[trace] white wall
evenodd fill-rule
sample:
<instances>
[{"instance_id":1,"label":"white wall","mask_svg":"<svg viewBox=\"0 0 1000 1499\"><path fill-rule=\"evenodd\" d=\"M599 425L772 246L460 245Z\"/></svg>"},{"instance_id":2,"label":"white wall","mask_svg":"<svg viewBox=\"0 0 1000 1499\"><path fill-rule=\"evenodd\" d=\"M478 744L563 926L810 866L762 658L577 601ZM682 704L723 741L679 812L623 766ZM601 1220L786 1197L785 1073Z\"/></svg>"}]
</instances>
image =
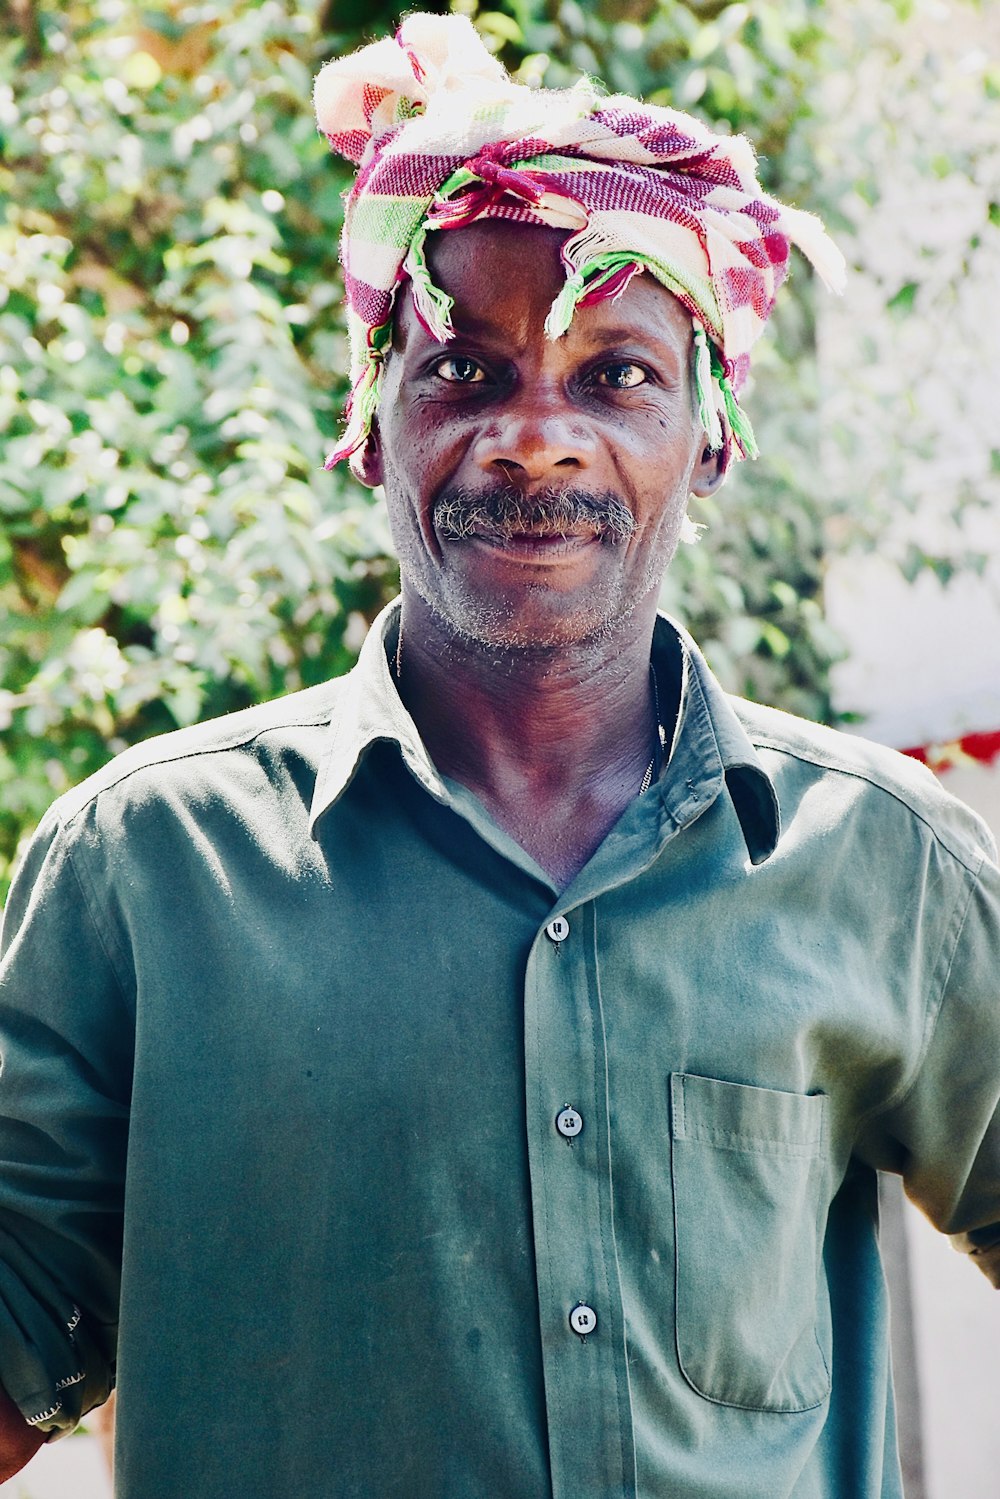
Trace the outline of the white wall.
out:
<instances>
[{"instance_id":1,"label":"white wall","mask_svg":"<svg viewBox=\"0 0 1000 1499\"><path fill-rule=\"evenodd\" d=\"M913 1299L913 1325L920 1396L926 1499L959 1499L975 1495L991 1499L1000 1494L1000 1293L908 1204L905 1218ZM985 816L1000 843L1000 761L992 768L972 765L943 773L943 784ZM1000 1000L1000 958L997 954L998 1004Z\"/></svg>"}]
</instances>

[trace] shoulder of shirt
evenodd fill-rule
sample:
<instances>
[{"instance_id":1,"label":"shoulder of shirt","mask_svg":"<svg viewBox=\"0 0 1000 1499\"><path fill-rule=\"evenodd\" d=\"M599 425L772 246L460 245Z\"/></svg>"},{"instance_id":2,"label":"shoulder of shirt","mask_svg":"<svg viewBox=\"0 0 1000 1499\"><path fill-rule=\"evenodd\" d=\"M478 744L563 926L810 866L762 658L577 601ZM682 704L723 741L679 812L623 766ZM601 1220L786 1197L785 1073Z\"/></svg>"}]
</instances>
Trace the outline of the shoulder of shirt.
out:
<instances>
[{"instance_id":1,"label":"shoulder of shirt","mask_svg":"<svg viewBox=\"0 0 1000 1499\"><path fill-rule=\"evenodd\" d=\"M248 749L261 742L280 738L302 728L325 729L331 722L344 681L342 677L201 723L162 734L124 750L102 768L59 797L47 813L43 823L69 824L94 801L138 779L148 784L151 776L160 781L171 767L193 767L195 762Z\"/></svg>"},{"instance_id":2,"label":"shoulder of shirt","mask_svg":"<svg viewBox=\"0 0 1000 1499\"><path fill-rule=\"evenodd\" d=\"M918 760L881 744L796 717L781 710L730 697L731 703L756 750L789 757L821 774L851 777L868 787L875 798L885 797L924 824L932 836L966 867L976 873L985 857L997 861L995 838L980 816L944 788L937 776Z\"/></svg>"}]
</instances>

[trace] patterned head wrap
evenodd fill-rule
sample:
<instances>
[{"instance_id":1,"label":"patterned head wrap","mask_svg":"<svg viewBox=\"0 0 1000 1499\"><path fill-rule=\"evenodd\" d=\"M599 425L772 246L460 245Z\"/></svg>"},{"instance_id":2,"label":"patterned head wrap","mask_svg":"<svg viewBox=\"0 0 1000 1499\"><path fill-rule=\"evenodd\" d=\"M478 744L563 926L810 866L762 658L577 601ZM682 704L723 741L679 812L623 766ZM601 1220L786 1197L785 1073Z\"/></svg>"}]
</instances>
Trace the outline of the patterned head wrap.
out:
<instances>
[{"instance_id":1,"label":"patterned head wrap","mask_svg":"<svg viewBox=\"0 0 1000 1499\"><path fill-rule=\"evenodd\" d=\"M828 287L841 290L845 263L818 219L766 196L757 179L753 149L743 136L718 136L691 116L620 95L604 96L588 78L567 90L536 90L514 83L465 17L416 14L404 19L396 35L326 64L315 81L317 123L333 149L360 167L347 200L341 250L346 286L353 381L347 428L327 467L349 456L356 467L367 442L378 400L396 290L408 277L417 314L431 334L443 343L452 336L450 296L433 284L425 256L426 234L488 218L555 226L568 231L561 253L567 278L548 315L545 334L554 340L568 329L576 307L620 295L634 274L646 269L690 311L694 327L695 386L702 425L715 450L732 438L742 456L757 456L752 429L736 398L749 367L749 351L765 325L787 268L791 242L807 255Z\"/></svg>"}]
</instances>

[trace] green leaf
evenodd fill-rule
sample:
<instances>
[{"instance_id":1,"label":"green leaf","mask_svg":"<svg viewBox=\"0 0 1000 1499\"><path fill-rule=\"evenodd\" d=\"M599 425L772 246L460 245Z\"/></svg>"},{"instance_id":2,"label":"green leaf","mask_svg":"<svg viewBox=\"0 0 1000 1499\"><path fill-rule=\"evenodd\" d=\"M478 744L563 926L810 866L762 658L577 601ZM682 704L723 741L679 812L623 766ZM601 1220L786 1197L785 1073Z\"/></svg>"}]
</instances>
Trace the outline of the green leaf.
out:
<instances>
[{"instance_id":1,"label":"green leaf","mask_svg":"<svg viewBox=\"0 0 1000 1499\"><path fill-rule=\"evenodd\" d=\"M916 282L910 281L904 284L886 303L887 309L894 313L902 315L911 311L920 285Z\"/></svg>"}]
</instances>

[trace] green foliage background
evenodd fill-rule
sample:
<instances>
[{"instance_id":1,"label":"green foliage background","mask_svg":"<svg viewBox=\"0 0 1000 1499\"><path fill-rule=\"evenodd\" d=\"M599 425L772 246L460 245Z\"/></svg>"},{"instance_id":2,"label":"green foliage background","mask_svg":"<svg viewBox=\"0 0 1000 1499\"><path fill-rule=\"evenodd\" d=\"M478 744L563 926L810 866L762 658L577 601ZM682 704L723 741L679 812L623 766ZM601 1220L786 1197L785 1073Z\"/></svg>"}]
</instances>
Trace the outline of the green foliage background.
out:
<instances>
[{"instance_id":1,"label":"green foliage background","mask_svg":"<svg viewBox=\"0 0 1000 1499\"><path fill-rule=\"evenodd\" d=\"M337 246L346 176L314 129L309 103L312 77L324 59L392 27L395 9L361 0L168 3L142 9L116 0L18 0L0 23L0 433L0 894L18 843L53 797L131 741L336 674L349 666L367 623L397 582L382 511L345 471L322 472L345 395ZM664 597L698 635L727 686L819 718L830 717L826 672L837 649L818 606L822 544L811 279L800 260L776 328L758 355L749 404L764 454L697 515L709 529L673 566ZM562 84L587 70L611 86L726 122L754 139L768 187L802 206L821 209L811 103L825 64L824 0L685 0L503 0L491 11L464 0L460 7L523 80Z\"/></svg>"}]
</instances>

